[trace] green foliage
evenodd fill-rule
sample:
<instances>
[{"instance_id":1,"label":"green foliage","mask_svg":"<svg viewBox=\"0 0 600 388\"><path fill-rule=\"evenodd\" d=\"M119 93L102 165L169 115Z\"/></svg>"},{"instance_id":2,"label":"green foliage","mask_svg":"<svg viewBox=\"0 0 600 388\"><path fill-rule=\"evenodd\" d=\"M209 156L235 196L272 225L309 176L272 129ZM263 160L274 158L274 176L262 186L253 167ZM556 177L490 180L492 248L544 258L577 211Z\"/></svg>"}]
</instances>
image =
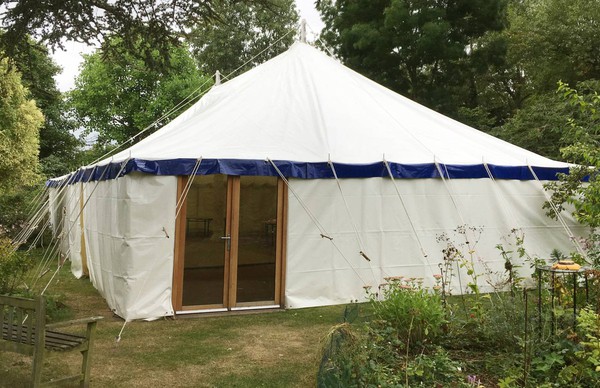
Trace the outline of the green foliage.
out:
<instances>
[{"instance_id":1,"label":"green foliage","mask_svg":"<svg viewBox=\"0 0 600 388\"><path fill-rule=\"evenodd\" d=\"M505 21L504 14L505 2L501 0L465 0L454 2L431 0L417 2L404 0L357 1L344 0L319 0L316 5L326 25L321 37L347 65L373 80L443 113L456 116L459 106L476 107L476 91L473 79L475 72L474 56L481 46L475 42L487 32L502 29Z\"/></svg>"},{"instance_id":2,"label":"green foliage","mask_svg":"<svg viewBox=\"0 0 600 388\"><path fill-rule=\"evenodd\" d=\"M79 150L80 142L73 134L75 123L68 115L63 96L57 87L54 78L61 70L51 58L46 47L28 38L15 53L11 60L22 75L22 83L28 90L28 98L34 99L37 106L44 115L44 124L40 129L40 148L39 157L43 174L47 177L56 177L71 171L77 167L77 155Z\"/></svg>"},{"instance_id":3,"label":"green foliage","mask_svg":"<svg viewBox=\"0 0 600 388\"><path fill-rule=\"evenodd\" d=\"M407 355L403 353L394 329L390 327L382 328L367 327L366 332L358 334L347 324L335 326L325 339L324 354L317 378L317 387L406 387L417 386L430 387L439 386L472 387L477 385L468 384L468 379L461 371L461 364L451 358L447 351L439 347L434 347L412 355Z\"/></svg>"},{"instance_id":4,"label":"green foliage","mask_svg":"<svg viewBox=\"0 0 600 388\"><path fill-rule=\"evenodd\" d=\"M0 234L5 233L8 237L13 238L22 230L31 214L28 214L32 209L34 199L39 192L39 188L23 188L19 189L11 190L11 192L0 195Z\"/></svg>"},{"instance_id":5,"label":"green foliage","mask_svg":"<svg viewBox=\"0 0 600 388\"><path fill-rule=\"evenodd\" d=\"M532 95L523 107L517 111L505 125L496 128L490 132L491 134L516 144L529 150L553 159L561 159L560 147L564 145L563 140L563 134L565 126L565 118L569 110L555 93Z\"/></svg>"},{"instance_id":6,"label":"green foliage","mask_svg":"<svg viewBox=\"0 0 600 388\"><path fill-rule=\"evenodd\" d=\"M13 68L9 67L6 60L0 60L0 67L0 112L0 193L8 193L20 187L35 184L38 179L38 163L39 131L44 119L42 114L33 100L27 100L27 89L21 84L20 74Z\"/></svg>"},{"instance_id":7,"label":"green foliage","mask_svg":"<svg viewBox=\"0 0 600 388\"><path fill-rule=\"evenodd\" d=\"M584 250L585 250L587 259L594 269L600 270L600 235L597 228L591 230L587 238L579 240Z\"/></svg>"},{"instance_id":8,"label":"green foliage","mask_svg":"<svg viewBox=\"0 0 600 388\"><path fill-rule=\"evenodd\" d=\"M530 1L511 1L508 14L508 27L499 35L506 44L506 51L499 65L488 68L500 70L486 76L478 89L479 102L484 109L495 115L497 108L487 100L479 98L490 90L510 107L510 111L492 132L496 136L551 158L561 158L560 148L574 143L571 135L566 130L565 116L571 111L561 98L554 93L557 82L561 81L571 85L600 78L600 51L597 47L586 43L600 38L600 30L596 27L600 17L600 3L594 0L534 0Z\"/></svg>"},{"instance_id":9,"label":"green foliage","mask_svg":"<svg viewBox=\"0 0 600 388\"><path fill-rule=\"evenodd\" d=\"M217 13L214 0L192 1L171 0L159 1L135 0L88 0L53 2L33 2L26 0L0 0L0 5L3 9L2 20L6 33L0 37L0 50L12 57L18 52L28 35L47 43L52 47L63 47L64 41L77 41L93 45L106 44L105 37L110 35L123 37L125 51L154 69L168 67L172 46L181 44L181 39L188 34L190 27L199 23L209 23L223 16ZM234 4L241 2L256 4L269 4L270 0L228 0L227 3ZM103 48L104 53L122 54L109 45Z\"/></svg>"},{"instance_id":10,"label":"green foliage","mask_svg":"<svg viewBox=\"0 0 600 388\"><path fill-rule=\"evenodd\" d=\"M600 169L600 97L598 93L600 86L599 82L587 82L579 85L580 90L574 89L563 83L559 83L558 92L570 107L570 115L564 136L571 139L570 145L562 149L562 153L567 160L581 165L570 169L570 174L560 176L560 181L548 184L547 188L552 192L552 203L548 202L543 206L548 209L547 216L556 217L554 205L560 212L566 203L571 205L575 208L573 214L578 221L593 228L600 226L600 182L598 173ZM589 179L587 183L581 182L586 175ZM594 265L600 264L596 261Z\"/></svg>"},{"instance_id":11,"label":"green foliage","mask_svg":"<svg viewBox=\"0 0 600 388\"><path fill-rule=\"evenodd\" d=\"M595 374L597 381L600 381L600 315L592 310L591 308L584 308L579 314L577 318L577 327L581 340L582 350L576 354L580 360L588 364L588 369L597 373Z\"/></svg>"},{"instance_id":12,"label":"green foliage","mask_svg":"<svg viewBox=\"0 0 600 388\"><path fill-rule=\"evenodd\" d=\"M407 349L417 349L431 342L442 333L442 328L445 322L444 311L442 307L440 295L422 287L422 279L397 277L388 279L388 283L380 286L378 293L369 295L374 316L380 321L376 326L393 328L398 338Z\"/></svg>"},{"instance_id":13,"label":"green foliage","mask_svg":"<svg viewBox=\"0 0 600 388\"><path fill-rule=\"evenodd\" d=\"M552 92L555 88L556 83L560 80L572 85L580 81L592 79L600 79L600 48L588 43L600 40L600 30L597 26L600 16L600 3L595 0L529 0L512 2L510 10L510 26L507 33L511 41L509 52L511 59L519 65L527 75L536 93Z\"/></svg>"},{"instance_id":14,"label":"green foliage","mask_svg":"<svg viewBox=\"0 0 600 388\"><path fill-rule=\"evenodd\" d=\"M65 300L65 296L61 294L46 294L46 314L47 322L58 322L66 320L73 319L73 311L63 301Z\"/></svg>"},{"instance_id":15,"label":"green foliage","mask_svg":"<svg viewBox=\"0 0 600 388\"><path fill-rule=\"evenodd\" d=\"M318 374L318 387L333 387L342 386L342 382L351 382L356 380L356 374L353 367L358 363L358 358L362 351L360 345L358 345L358 337L353 331L348 323L343 323L332 328L327 335L324 341L322 352L322 357Z\"/></svg>"},{"instance_id":16,"label":"green foliage","mask_svg":"<svg viewBox=\"0 0 600 388\"><path fill-rule=\"evenodd\" d=\"M421 286L422 279L398 277L387 279L388 283L380 286L378 293L369 293L372 319L365 324L364 331L357 332L348 322L333 328L326 339L317 385L321 387L394 386L400 387L421 386L432 386L451 383L458 387L467 386L465 377L460 374L460 364L450 358L449 354L441 348L431 345L441 334L445 323L444 312L439 294L430 292Z\"/></svg>"},{"instance_id":17,"label":"green foliage","mask_svg":"<svg viewBox=\"0 0 600 388\"><path fill-rule=\"evenodd\" d=\"M530 368L527 375L527 385L541 387L567 387L580 388L597 387L600 382L600 370L598 362L597 340L593 340L591 347L588 342L580 341L576 336L570 335L536 343L532 343L534 350ZM522 386L515 383L522 380L522 365L516 365L511 369L505 372L505 377L499 386L515 387ZM592 321L592 325L597 325L598 315L588 310L583 310L578 320L580 324L578 328L580 332L598 332L597 326L591 328L582 326L581 323L587 320Z\"/></svg>"},{"instance_id":18,"label":"green foliage","mask_svg":"<svg viewBox=\"0 0 600 388\"><path fill-rule=\"evenodd\" d=\"M496 246L505 262L505 273L493 273L485 266L475 266L476 250L482 230L464 225L456 228L453 234L442 234L436 237L442 248L441 273L433 276L436 280L435 293L428 292L421 287L422 279L391 277L374 293L366 286L370 299L368 310L372 313L364 326L342 325L334 329L328 339L318 378L320 387L358 386L431 387L437 386L470 387L498 386L508 388L524 387L600 387L600 317L591 305L578 311L577 327L574 332L573 311L574 282L570 275L551 275L545 271L540 278L526 279L532 269L546 263L526 252L524 234L515 228ZM595 304L600 287L600 271L593 270L586 273L586 291L579 283L577 306L584 306L587 300ZM461 271L464 277L461 292L472 290L470 295L453 295L450 286ZM476 286L484 281L492 287L493 293L482 293ZM541 281L541 296L536 286ZM561 257L561 252L554 252L554 256Z\"/></svg>"},{"instance_id":19,"label":"green foliage","mask_svg":"<svg viewBox=\"0 0 600 388\"><path fill-rule=\"evenodd\" d=\"M23 252L15 251L10 239L0 234L0 294L13 294L22 284L23 279L27 272L31 269L33 262L30 256Z\"/></svg>"},{"instance_id":20,"label":"green foliage","mask_svg":"<svg viewBox=\"0 0 600 388\"><path fill-rule=\"evenodd\" d=\"M240 68L235 76L285 51L292 43L295 37L295 29L298 22L298 16L293 0L273 0L268 4L249 4L245 2L232 3L224 0L216 0L213 5L217 14L222 15L219 21L210 24L204 23L195 24L188 38L195 59L201 71L206 74L213 74L218 70L224 75L229 75L233 71Z\"/></svg>"},{"instance_id":21,"label":"green foliage","mask_svg":"<svg viewBox=\"0 0 600 388\"><path fill-rule=\"evenodd\" d=\"M450 385L458 387L475 387L475 381L471 384L461 371L462 368L460 362L451 359L447 351L440 348L436 348L429 354L422 353L417 355L414 359L407 362L407 375L405 381L407 387L414 386L427 386L429 387L442 385L446 386Z\"/></svg>"},{"instance_id":22,"label":"green foliage","mask_svg":"<svg viewBox=\"0 0 600 388\"><path fill-rule=\"evenodd\" d=\"M121 50L122 56L103 58L100 52L86 56L79 75L76 80L74 90L69 93L69 100L76 117L85 128L85 134L98 133L98 142L101 147L115 142L120 143L134 136L158 119L164 117L155 127L159 128L175 116L162 117L177 105L180 112L191 104L190 100L186 100L186 104L178 106L186 97L203 85L203 90L210 86L210 80L200 75L188 51L183 47L170 47L171 69L160 71L147 67L145 62L127 53L123 48L123 40L115 37L108 42L114 50ZM151 54L158 58L160 52L156 51ZM144 136L149 135L153 130L149 130ZM139 141L140 136L134 140Z\"/></svg>"}]
</instances>

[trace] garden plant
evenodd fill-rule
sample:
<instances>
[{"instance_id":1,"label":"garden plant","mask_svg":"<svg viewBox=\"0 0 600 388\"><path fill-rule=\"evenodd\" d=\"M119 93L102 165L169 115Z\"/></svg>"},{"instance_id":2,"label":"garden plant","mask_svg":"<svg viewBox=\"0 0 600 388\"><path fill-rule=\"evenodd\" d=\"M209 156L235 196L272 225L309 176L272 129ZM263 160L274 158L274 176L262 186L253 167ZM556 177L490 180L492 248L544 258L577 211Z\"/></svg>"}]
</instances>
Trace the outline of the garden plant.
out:
<instances>
[{"instance_id":1,"label":"garden plant","mask_svg":"<svg viewBox=\"0 0 600 388\"><path fill-rule=\"evenodd\" d=\"M599 288L598 268L587 271L587 302L584 281L574 283L545 275L539 280L535 268L545 262L528 254L524 247L525 235L515 228L496 246L505 262L505 273L494 272L484 265L475 265L478 258L476 252L477 238L469 245L462 243L464 234L479 236L482 229L461 225L452 233L437 236L443 248L439 274L434 275L434 288L423 287L424 279L399 276L386 278L386 282L375 289L365 287L369 301L362 309L361 319L335 326L330 332L325 343L318 381L320 387L357 386L394 387L600 387L600 318L596 296ZM577 290L579 307L575 326L572 319L573 296ZM477 285L484 281L490 286L491 292L482 292ZM564 256L556 252L554 260ZM475 268L485 268L479 274ZM538 293L538 283L542 292Z\"/></svg>"}]
</instances>

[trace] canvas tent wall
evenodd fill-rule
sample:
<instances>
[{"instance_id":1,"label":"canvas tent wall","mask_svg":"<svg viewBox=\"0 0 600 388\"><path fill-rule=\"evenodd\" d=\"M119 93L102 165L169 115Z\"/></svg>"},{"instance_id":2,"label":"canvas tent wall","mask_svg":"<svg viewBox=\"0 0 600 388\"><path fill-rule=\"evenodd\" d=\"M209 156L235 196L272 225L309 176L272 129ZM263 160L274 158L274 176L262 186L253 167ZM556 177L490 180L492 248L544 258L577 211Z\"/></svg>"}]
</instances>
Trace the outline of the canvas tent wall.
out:
<instances>
[{"instance_id":1,"label":"canvas tent wall","mask_svg":"<svg viewBox=\"0 0 600 388\"><path fill-rule=\"evenodd\" d=\"M79 207L85 201L81 231L90 278L117 314L126 319L148 318L173 314L173 264L176 245L176 203L182 196L177 176L224 174L228 176L268 176L289 178L285 240L284 302L288 308L341 303L364 298L363 286L378 286L386 276L421 276L431 281L441 259L439 236L444 233L451 235L458 225L468 225L482 229L476 248L475 266L501 273L504 263L494 246L515 227L525 232L527 249L545 258L554 247L566 252L574 249L563 224L545 217L541 206L545 199L542 183L569 169L567 164L553 161L492 137L429 110L357 74L309 45L296 42L287 52L226 83L216 86L189 110L139 143L93 166L88 166L67 177L49 182L58 191L63 184L83 187ZM468 237L452 236L458 244L472 250L477 232ZM585 232L565 213L563 220L573 234ZM70 244L71 261L82 261L75 245ZM70 188L63 195L78 202ZM60 201L53 201L56 213ZM69 217L66 224L78 222Z\"/></svg>"}]
</instances>

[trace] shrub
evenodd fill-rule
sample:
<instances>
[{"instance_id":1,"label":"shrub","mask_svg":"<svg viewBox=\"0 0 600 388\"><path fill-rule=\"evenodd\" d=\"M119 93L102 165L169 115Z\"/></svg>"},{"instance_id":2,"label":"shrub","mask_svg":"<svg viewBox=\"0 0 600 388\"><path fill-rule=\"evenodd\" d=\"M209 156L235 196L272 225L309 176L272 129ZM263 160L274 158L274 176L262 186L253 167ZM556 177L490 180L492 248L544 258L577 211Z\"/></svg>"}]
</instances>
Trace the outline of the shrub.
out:
<instances>
[{"instance_id":1,"label":"shrub","mask_svg":"<svg viewBox=\"0 0 600 388\"><path fill-rule=\"evenodd\" d=\"M439 347L429 347L426 352L422 352L415 354L405 354L401 348L395 331L391 327L379 328L373 328L372 323L367 325L366 331L359 334L348 324L336 325L327 336L323 352L323 356L317 380L318 387L418 387L475 387L479 385L468 384L468 377L461 372L460 363L451 359L447 352Z\"/></svg>"},{"instance_id":2,"label":"shrub","mask_svg":"<svg viewBox=\"0 0 600 388\"><path fill-rule=\"evenodd\" d=\"M30 256L24 252L14 251L14 248L10 240L6 237L0 236L0 294L11 294L15 292L17 288L22 282L25 275L29 269L31 269L33 262Z\"/></svg>"},{"instance_id":3,"label":"shrub","mask_svg":"<svg viewBox=\"0 0 600 388\"><path fill-rule=\"evenodd\" d=\"M370 294L370 303L373 309L374 315L379 321L379 325L386 326L393 328L398 339L409 349L424 345L431 342L440 335L445 324L445 316L440 295L422 287L422 279L395 277L387 279L388 283L380 286L380 294Z\"/></svg>"},{"instance_id":4,"label":"shrub","mask_svg":"<svg viewBox=\"0 0 600 388\"><path fill-rule=\"evenodd\" d=\"M35 189L19 188L7 193L0 190L0 236L4 234L9 237L13 238L26 226L34 199L38 193Z\"/></svg>"}]
</instances>

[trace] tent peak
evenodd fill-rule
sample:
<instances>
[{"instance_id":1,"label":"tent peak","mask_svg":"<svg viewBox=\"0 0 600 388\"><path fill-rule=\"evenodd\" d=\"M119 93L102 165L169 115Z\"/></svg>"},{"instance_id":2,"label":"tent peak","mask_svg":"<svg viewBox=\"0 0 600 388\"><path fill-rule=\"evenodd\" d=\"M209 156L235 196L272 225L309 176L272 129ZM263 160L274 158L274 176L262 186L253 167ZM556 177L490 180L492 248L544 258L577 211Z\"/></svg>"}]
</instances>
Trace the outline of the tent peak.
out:
<instances>
[{"instance_id":1,"label":"tent peak","mask_svg":"<svg viewBox=\"0 0 600 388\"><path fill-rule=\"evenodd\" d=\"M300 30L300 42L304 43L308 43L306 41L306 19L302 19L301 21Z\"/></svg>"}]
</instances>

